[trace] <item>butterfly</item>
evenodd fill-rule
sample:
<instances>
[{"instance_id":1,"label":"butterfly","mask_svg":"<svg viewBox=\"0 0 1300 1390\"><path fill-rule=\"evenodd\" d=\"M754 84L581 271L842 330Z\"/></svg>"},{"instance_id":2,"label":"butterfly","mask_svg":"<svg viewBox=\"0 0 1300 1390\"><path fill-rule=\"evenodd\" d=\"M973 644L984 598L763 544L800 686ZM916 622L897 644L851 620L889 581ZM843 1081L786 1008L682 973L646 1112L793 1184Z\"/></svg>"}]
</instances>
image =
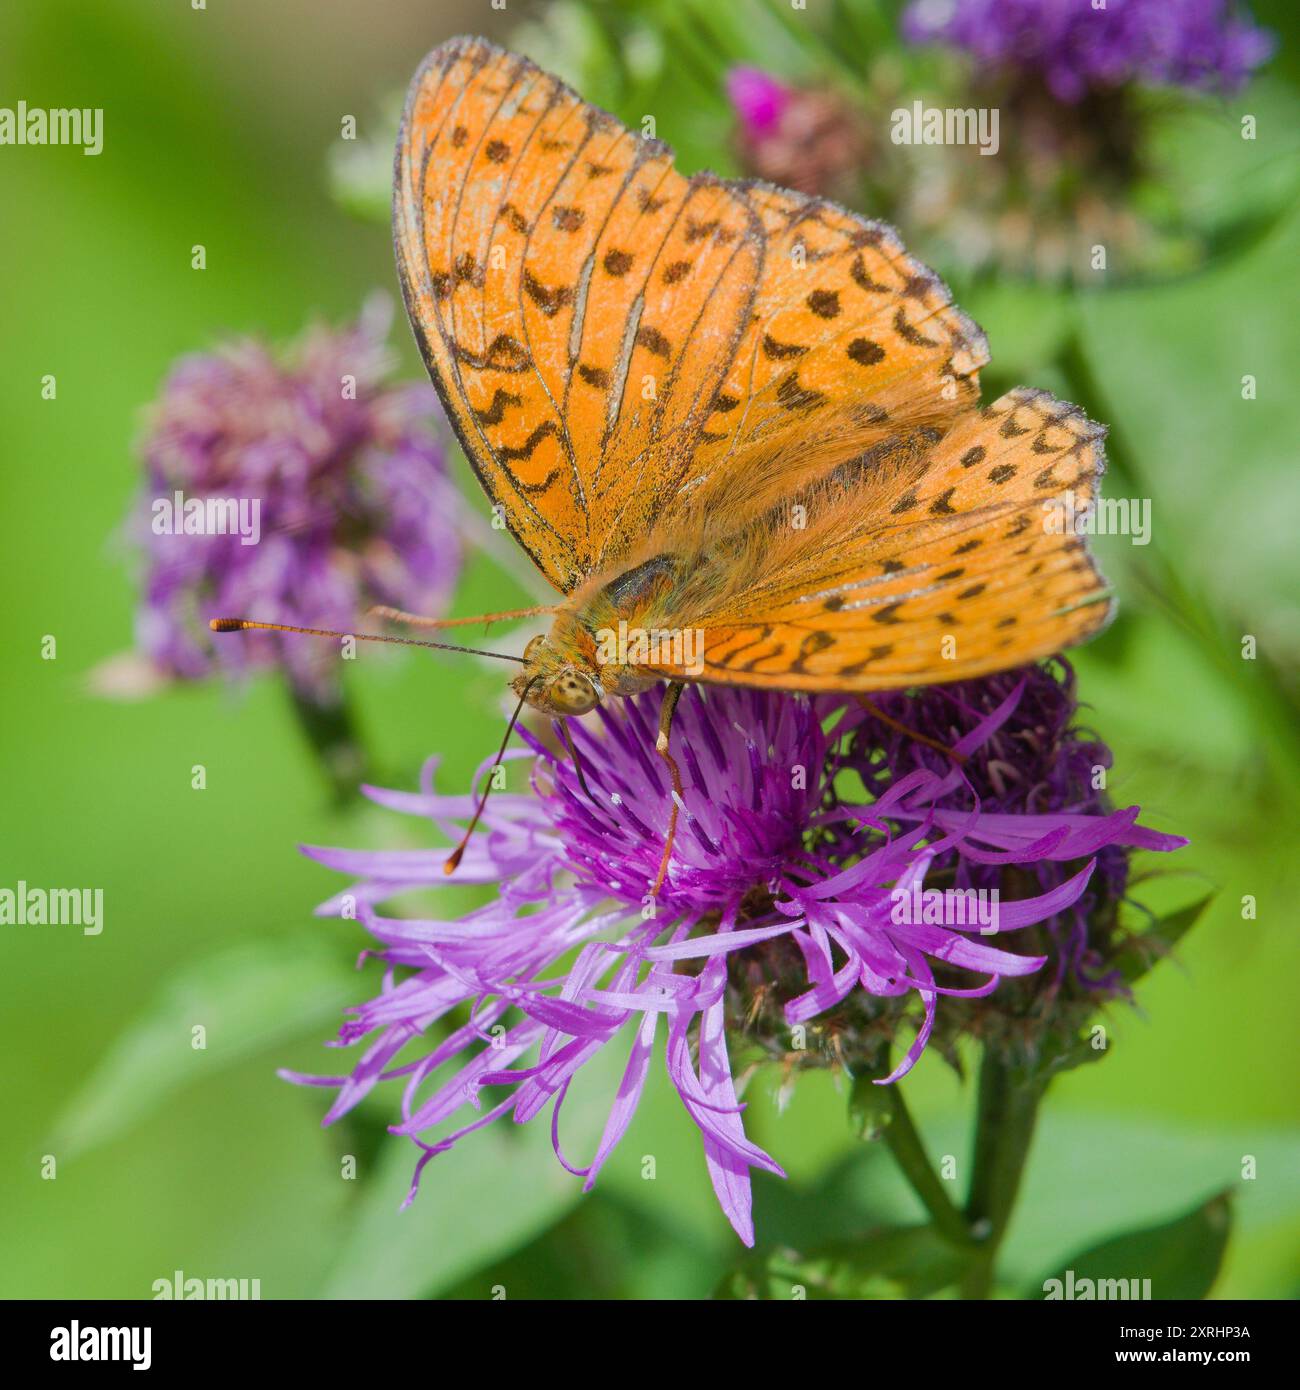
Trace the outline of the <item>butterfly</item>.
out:
<instances>
[{"instance_id":1,"label":"butterfly","mask_svg":"<svg viewBox=\"0 0 1300 1390\"><path fill-rule=\"evenodd\" d=\"M699 681L812 692L868 692L964 679L1035 661L1092 636L1108 619L1110 596L1082 538L1049 520L1067 493L1077 509L1091 503L1103 468L1102 427L1047 393L1020 387L982 406L978 375L990 358L985 337L936 275L907 254L895 230L824 200L753 181L678 173L667 145L633 132L527 59L474 37L449 40L427 55L409 89L396 152L393 221L397 266L412 327L449 419L495 512L557 592L550 627L529 643L512 686L521 703L563 718L668 680L657 744L676 790L660 881L667 866L682 783L669 747L672 714L685 683Z\"/></svg>"}]
</instances>

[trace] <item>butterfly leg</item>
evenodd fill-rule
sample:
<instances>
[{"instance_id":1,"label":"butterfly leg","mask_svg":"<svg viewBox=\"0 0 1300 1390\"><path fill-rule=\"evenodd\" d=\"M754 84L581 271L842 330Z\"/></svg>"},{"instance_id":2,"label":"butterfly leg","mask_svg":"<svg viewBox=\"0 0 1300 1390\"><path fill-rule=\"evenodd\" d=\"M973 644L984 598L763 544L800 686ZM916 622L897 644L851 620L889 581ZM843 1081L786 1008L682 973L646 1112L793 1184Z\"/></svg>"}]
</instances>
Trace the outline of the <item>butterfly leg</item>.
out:
<instances>
[{"instance_id":1,"label":"butterfly leg","mask_svg":"<svg viewBox=\"0 0 1300 1390\"><path fill-rule=\"evenodd\" d=\"M651 890L652 896L657 895L664 881L671 856L679 812L679 802L684 795L679 767L669 751L670 731L675 710L684 688L684 682L673 681L669 684L662 703L655 751L666 761L670 776L674 795L672 802L663 854L657 875Z\"/></svg>"},{"instance_id":2,"label":"butterfly leg","mask_svg":"<svg viewBox=\"0 0 1300 1390\"><path fill-rule=\"evenodd\" d=\"M944 744L912 729L889 716L874 702L864 695L857 693L856 698L861 707L880 722L906 737L930 747L943 754L956 763L961 764L966 761L965 757Z\"/></svg>"},{"instance_id":3,"label":"butterfly leg","mask_svg":"<svg viewBox=\"0 0 1300 1390\"><path fill-rule=\"evenodd\" d=\"M560 718L557 722L560 736L571 758L580 789L589 801L596 803L586 783L582 762L568 726L568 718Z\"/></svg>"}]
</instances>

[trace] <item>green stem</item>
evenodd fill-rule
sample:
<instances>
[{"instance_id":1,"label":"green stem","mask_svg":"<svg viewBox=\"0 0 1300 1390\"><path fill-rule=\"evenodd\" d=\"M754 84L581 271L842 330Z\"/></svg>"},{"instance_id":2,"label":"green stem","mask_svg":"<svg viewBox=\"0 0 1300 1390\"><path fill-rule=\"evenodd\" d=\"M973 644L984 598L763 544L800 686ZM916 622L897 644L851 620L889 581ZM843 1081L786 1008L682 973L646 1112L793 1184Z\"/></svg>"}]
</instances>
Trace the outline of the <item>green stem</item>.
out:
<instances>
[{"instance_id":1,"label":"green stem","mask_svg":"<svg viewBox=\"0 0 1300 1390\"><path fill-rule=\"evenodd\" d=\"M1044 1086L1000 1058L993 1050L986 1050L981 1064L973 1168L965 1216L969 1229L979 1241L979 1251L962 1283L962 1293L965 1298L986 1299L993 1288L996 1259L1015 1204L1032 1139Z\"/></svg>"},{"instance_id":2,"label":"green stem","mask_svg":"<svg viewBox=\"0 0 1300 1390\"><path fill-rule=\"evenodd\" d=\"M968 1248L973 1242L965 1219L949 1197L943 1182L936 1173L898 1085L877 1086L871 1074L861 1073L855 1081L851 1109L863 1137L882 1137L897 1164L929 1214L937 1231L953 1244Z\"/></svg>"},{"instance_id":3,"label":"green stem","mask_svg":"<svg viewBox=\"0 0 1300 1390\"><path fill-rule=\"evenodd\" d=\"M354 797L365 774L366 759L346 697L340 692L336 698L322 702L288 681L288 686L292 705L298 724L328 780L337 803L342 805Z\"/></svg>"}]
</instances>

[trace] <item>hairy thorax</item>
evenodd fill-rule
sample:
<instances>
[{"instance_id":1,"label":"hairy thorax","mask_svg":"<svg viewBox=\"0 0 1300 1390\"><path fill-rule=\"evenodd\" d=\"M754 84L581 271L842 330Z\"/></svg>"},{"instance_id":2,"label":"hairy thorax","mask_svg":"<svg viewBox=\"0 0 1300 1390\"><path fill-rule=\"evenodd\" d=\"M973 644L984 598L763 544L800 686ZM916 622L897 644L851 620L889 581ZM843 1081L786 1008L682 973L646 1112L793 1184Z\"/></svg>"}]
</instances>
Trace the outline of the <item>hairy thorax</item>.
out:
<instances>
[{"instance_id":1,"label":"hairy thorax","mask_svg":"<svg viewBox=\"0 0 1300 1390\"><path fill-rule=\"evenodd\" d=\"M553 715L575 715L587 712L608 695L629 696L647 689L669 673L663 670L648 670L643 647L636 639L654 620L655 611L669 599L677 581L679 564L674 556L658 555L618 574L585 586L560 610L548 634L533 638L524 651L525 667L511 684L516 693L533 707Z\"/></svg>"}]
</instances>

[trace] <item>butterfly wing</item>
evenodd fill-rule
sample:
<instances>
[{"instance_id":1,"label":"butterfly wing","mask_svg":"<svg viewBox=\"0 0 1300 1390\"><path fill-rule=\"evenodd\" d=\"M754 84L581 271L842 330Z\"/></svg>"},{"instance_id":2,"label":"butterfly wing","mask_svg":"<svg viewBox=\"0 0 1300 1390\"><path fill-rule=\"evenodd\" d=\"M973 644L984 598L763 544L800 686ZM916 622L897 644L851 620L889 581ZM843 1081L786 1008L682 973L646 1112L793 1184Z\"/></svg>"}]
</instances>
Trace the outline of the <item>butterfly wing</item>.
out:
<instances>
[{"instance_id":1,"label":"butterfly wing","mask_svg":"<svg viewBox=\"0 0 1300 1390\"><path fill-rule=\"evenodd\" d=\"M1027 388L1017 388L986 408L966 412L936 445L886 445L790 499L806 509L806 525L791 525L792 505L778 508L711 544L716 563L683 566L684 578L643 621L667 630L701 630L704 662L695 679L787 689L868 691L964 679L1040 659L1086 639L1104 625L1111 611L1106 586L1075 526L1067 522L1092 502L1103 467L1102 430L1077 408ZM689 679L693 673L660 665L653 673Z\"/></svg>"},{"instance_id":2,"label":"butterfly wing","mask_svg":"<svg viewBox=\"0 0 1300 1390\"><path fill-rule=\"evenodd\" d=\"M907 254L895 230L829 203L753 181L729 186L752 210L764 252L762 276L747 325L678 491L687 499L703 477L713 477L756 447L790 433L808 441L821 435L823 418L855 414L863 421L898 433L910 424L943 422L979 400L978 371L989 359L983 331L952 305L949 291L934 274Z\"/></svg>"},{"instance_id":3,"label":"butterfly wing","mask_svg":"<svg viewBox=\"0 0 1300 1390\"><path fill-rule=\"evenodd\" d=\"M478 39L454 39L431 52L412 82L396 153L394 238L406 303L429 370L474 469L505 523L555 586L565 593L630 554L653 526L702 484L714 485L762 440L814 429L821 413L852 406L877 419L951 418L977 393L977 372L988 356L981 332L952 306L940 281L907 256L893 231L826 203L762 185L678 174L667 146L631 132L533 64Z\"/></svg>"}]
</instances>

